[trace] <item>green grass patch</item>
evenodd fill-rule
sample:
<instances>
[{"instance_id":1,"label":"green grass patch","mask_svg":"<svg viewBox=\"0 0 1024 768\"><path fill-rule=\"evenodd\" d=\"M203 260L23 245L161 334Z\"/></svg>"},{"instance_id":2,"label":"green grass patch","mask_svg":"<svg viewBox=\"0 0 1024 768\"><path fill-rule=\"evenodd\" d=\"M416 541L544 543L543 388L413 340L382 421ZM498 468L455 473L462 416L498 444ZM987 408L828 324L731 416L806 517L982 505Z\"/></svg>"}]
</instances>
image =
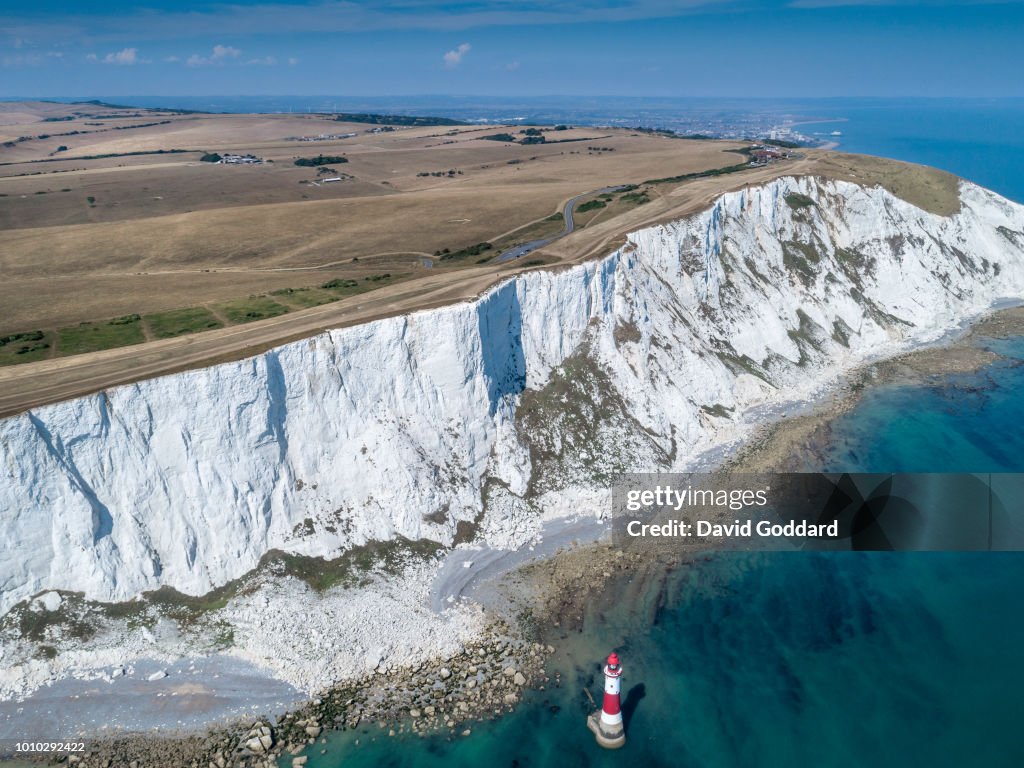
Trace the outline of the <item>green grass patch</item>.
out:
<instances>
[{"instance_id":1,"label":"green grass patch","mask_svg":"<svg viewBox=\"0 0 1024 768\"><path fill-rule=\"evenodd\" d=\"M30 332L15 333L0 337L0 366L33 362L49 358L54 339L51 333L40 330L28 331Z\"/></svg>"},{"instance_id":2,"label":"green grass patch","mask_svg":"<svg viewBox=\"0 0 1024 768\"><path fill-rule=\"evenodd\" d=\"M242 300L238 300L217 305L214 307L219 311L232 323L245 323L278 316L288 313L289 309L283 305L264 295L257 295Z\"/></svg>"},{"instance_id":3,"label":"green grass patch","mask_svg":"<svg viewBox=\"0 0 1024 768\"><path fill-rule=\"evenodd\" d=\"M321 288L331 290L342 290L355 289L359 287L358 280L350 279L337 278L327 282L322 285Z\"/></svg>"},{"instance_id":4,"label":"green grass patch","mask_svg":"<svg viewBox=\"0 0 1024 768\"><path fill-rule=\"evenodd\" d=\"M460 260L468 257L479 256L485 252L491 250L494 246L489 242L481 242L449 253L448 248L436 254L443 261Z\"/></svg>"},{"instance_id":5,"label":"green grass patch","mask_svg":"<svg viewBox=\"0 0 1024 768\"><path fill-rule=\"evenodd\" d=\"M223 327L223 323L216 318L209 310L203 307L193 307L148 315L144 318L155 337L161 339Z\"/></svg>"},{"instance_id":6,"label":"green grass patch","mask_svg":"<svg viewBox=\"0 0 1024 768\"><path fill-rule=\"evenodd\" d=\"M270 295L294 305L306 308L318 306L336 301L341 298L338 293L326 290L328 283L322 288L289 288L272 291ZM348 280L346 281L331 281L338 282L352 283L352 287L358 287L357 281Z\"/></svg>"},{"instance_id":7,"label":"green grass patch","mask_svg":"<svg viewBox=\"0 0 1024 768\"><path fill-rule=\"evenodd\" d=\"M631 192L621 195L619 199L625 203L635 205L642 205L650 202L650 198L645 190L638 192Z\"/></svg>"},{"instance_id":8,"label":"green grass patch","mask_svg":"<svg viewBox=\"0 0 1024 768\"><path fill-rule=\"evenodd\" d=\"M607 204L604 200L596 199L594 200L588 201L577 206L575 210L576 213L583 213L604 208Z\"/></svg>"},{"instance_id":9,"label":"green grass patch","mask_svg":"<svg viewBox=\"0 0 1024 768\"><path fill-rule=\"evenodd\" d=\"M10 334L6 336L0 337L0 348L10 344L24 344L41 341L45 335L43 331L38 330L33 331Z\"/></svg>"},{"instance_id":10,"label":"green grass patch","mask_svg":"<svg viewBox=\"0 0 1024 768\"><path fill-rule=\"evenodd\" d=\"M65 355L79 354L143 343L145 339L139 315L130 315L103 322L84 322L74 326L65 327L58 330L58 342L60 354Z\"/></svg>"},{"instance_id":11,"label":"green grass patch","mask_svg":"<svg viewBox=\"0 0 1024 768\"><path fill-rule=\"evenodd\" d=\"M698 172L682 174L675 176L652 179L643 183L648 184L675 183L695 179L729 174L738 172L749 169L749 163L744 163Z\"/></svg>"},{"instance_id":12,"label":"green grass patch","mask_svg":"<svg viewBox=\"0 0 1024 768\"><path fill-rule=\"evenodd\" d=\"M559 259L548 256L537 256L530 255L501 263L500 268L504 270L514 270L518 269L545 266L557 263Z\"/></svg>"}]
</instances>

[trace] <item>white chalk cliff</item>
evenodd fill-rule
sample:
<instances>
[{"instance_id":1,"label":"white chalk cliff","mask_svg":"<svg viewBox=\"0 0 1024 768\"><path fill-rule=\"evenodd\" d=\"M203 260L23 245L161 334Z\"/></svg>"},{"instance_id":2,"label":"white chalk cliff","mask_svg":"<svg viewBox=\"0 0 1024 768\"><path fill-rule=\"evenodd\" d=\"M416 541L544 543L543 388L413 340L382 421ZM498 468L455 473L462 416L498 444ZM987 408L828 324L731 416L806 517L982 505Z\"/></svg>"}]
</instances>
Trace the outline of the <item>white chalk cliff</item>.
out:
<instances>
[{"instance_id":1,"label":"white chalk cliff","mask_svg":"<svg viewBox=\"0 0 1024 768\"><path fill-rule=\"evenodd\" d=\"M475 301L324 333L245 360L150 380L30 411L0 422L0 611L47 589L74 590L94 599L123 600L163 584L196 595L243 575L270 549L330 557L357 543L400 536L451 543L458 521L477 521L493 542L511 541L527 516L576 511L586 490L618 469L681 468L700 450L731 434L751 406L803 397L867 357L929 341L1003 297L1024 298L1024 208L968 183L961 184L962 211L948 218L927 213L881 189L834 181L788 178L723 196L711 209L672 224L634 233L625 247L598 261L557 272L534 272L508 280Z\"/></svg>"}]
</instances>

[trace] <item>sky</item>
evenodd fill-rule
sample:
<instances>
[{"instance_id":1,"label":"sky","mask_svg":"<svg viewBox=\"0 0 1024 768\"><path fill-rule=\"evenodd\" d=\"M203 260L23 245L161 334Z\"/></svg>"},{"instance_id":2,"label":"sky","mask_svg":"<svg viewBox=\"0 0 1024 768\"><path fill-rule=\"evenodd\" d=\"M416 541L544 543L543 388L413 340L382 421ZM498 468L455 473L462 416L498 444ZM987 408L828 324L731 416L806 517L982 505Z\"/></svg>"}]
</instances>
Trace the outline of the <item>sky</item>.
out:
<instances>
[{"instance_id":1,"label":"sky","mask_svg":"<svg viewBox=\"0 0 1024 768\"><path fill-rule=\"evenodd\" d=\"M0 1L0 98L147 95L278 95L403 96L435 94L502 97L550 95L704 97L1024 97L1024 0L979 3L966 0L453 0L266 0L254 3L92 0Z\"/></svg>"}]
</instances>

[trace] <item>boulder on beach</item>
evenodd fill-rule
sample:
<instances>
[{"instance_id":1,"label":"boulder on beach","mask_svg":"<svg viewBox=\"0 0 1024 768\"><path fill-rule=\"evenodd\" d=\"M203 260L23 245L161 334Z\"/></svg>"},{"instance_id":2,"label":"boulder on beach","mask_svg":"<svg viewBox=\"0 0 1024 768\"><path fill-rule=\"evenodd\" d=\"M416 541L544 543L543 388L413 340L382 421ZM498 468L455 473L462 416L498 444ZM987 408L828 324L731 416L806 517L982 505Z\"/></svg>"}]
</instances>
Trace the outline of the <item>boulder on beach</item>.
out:
<instances>
[{"instance_id":1,"label":"boulder on beach","mask_svg":"<svg viewBox=\"0 0 1024 768\"><path fill-rule=\"evenodd\" d=\"M59 609L63 602L63 601L59 593L55 591L50 591L38 597L35 602L37 606L41 607L47 611L55 611Z\"/></svg>"}]
</instances>

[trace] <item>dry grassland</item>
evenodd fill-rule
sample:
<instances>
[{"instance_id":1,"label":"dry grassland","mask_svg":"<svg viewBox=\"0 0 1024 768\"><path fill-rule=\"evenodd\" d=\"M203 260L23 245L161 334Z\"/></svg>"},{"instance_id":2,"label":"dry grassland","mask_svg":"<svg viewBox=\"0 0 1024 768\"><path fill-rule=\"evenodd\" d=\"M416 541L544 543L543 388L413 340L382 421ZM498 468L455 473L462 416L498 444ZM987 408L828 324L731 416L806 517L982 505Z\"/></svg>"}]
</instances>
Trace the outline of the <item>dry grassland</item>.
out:
<instances>
[{"instance_id":1,"label":"dry grassland","mask_svg":"<svg viewBox=\"0 0 1024 768\"><path fill-rule=\"evenodd\" d=\"M715 169L743 162L735 143L690 141L604 129L577 129L546 134L549 139L582 139L541 145L520 145L484 140L481 136L520 128L422 127L368 134L374 126L299 116L156 116L173 124L77 138L79 156L117 147L126 151L178 148L184 135L203 145L183 148L256 154L273 162L251 168L198 163L198 155L171 154L0 165L0 275L0 335L41 330L50 346L25 356L35 362L0 368L0 413L11 413L35 405L166 372L242 356L330 328L471 298L502 277L524 269L561 267L606 253L623 242L625 233L701 210L723 192L785 175L824 175L881 186L929 210L946 215L956 209L956 180L948 174L884 160L810 151L801 159L727 175L643 186L645 180ZM561 230L561 221L550 220L570 197L621 183L642 185L632 199L616 193L575 218L578 231L512 264L485 263L503 248ZM315 187L316 169L295 167L294 158L343 154L349 162L332 166L352 179ZM5 118L24 120L25 112L0 112L0 132L67 130L77 122L3 124ZM63 342L83 350L112 337L144 344L55 359ZM45 160L49 139L0 150L0 164L30 148ZM344 141L285 142L287 135L356 132ZM438 259L436 251L456 251L485 241L495 248L457 260ZM140 317L111 330L111 318ZM332 280L356 287L324 289Z\"/></svg>"}]
</instances>

